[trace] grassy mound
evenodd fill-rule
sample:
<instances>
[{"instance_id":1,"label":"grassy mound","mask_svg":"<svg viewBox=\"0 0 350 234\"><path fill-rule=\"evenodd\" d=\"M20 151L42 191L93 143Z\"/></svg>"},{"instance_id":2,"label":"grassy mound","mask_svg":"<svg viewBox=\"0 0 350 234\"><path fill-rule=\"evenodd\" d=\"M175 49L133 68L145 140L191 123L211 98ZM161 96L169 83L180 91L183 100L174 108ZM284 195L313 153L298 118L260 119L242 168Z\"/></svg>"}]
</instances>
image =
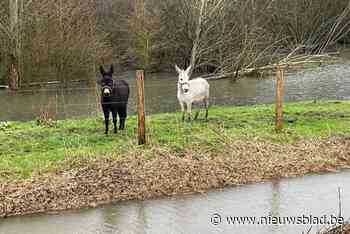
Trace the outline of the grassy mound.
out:
<instances>
[{"instance_id":1,"label":"grassy mound","mask_svg":"<svg viewBox=\"0 0 350 234\"><path fill-rule=\"evenodd\" d=\"M223 148L230 147L231 142L263 142L281 144L290 144L307 139L325 139L335 135L350 135L350 102L301 102L301 103L288 103L285 108L285 130L279 134L274 133L274 105L263 105L243 107L211 107L209 121L200 120L182 123L180 113L160 114L149 116L147 120L148 146L137 146L136 137L137 133L136 128L137 124L135 116L130 117L127 122L127 130L107 136L103 135L104 127L102 119L86 119L58 121L48 124L34 122L9 122L0 124L0 176L1 180L23 179L52 172L57 172L69 167L69 162L76 159L97 158L104 156L116 159L122 159L130 155L142 155L146 160L154 157L154 150L161 151L168 155L185 155L187 151L198 152L210 152L214 154L219 154Z\"/></svg>"}]
</instances>

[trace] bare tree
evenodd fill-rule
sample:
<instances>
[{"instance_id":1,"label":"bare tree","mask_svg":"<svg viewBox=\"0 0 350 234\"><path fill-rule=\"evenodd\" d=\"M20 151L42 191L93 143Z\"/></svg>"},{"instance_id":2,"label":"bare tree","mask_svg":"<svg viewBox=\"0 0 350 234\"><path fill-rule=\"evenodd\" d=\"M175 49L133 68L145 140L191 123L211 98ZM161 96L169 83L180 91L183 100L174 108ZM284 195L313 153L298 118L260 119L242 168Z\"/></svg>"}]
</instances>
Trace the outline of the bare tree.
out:
<instances>
[{"instance_id":1,"label":"bare tree","mask_svg":"<svg viewBox=\"0 0 350 234\"><path fill-rule=\"evenodd\" d=\"M146 70L150 70L153 64L154 58L155 60L154 52L157 48L157 37L159 33L160 22L158 13L159 13L158 7L149 0L134 0L133 4L133 8L128 17L128 24L131 46L129 50L129 56L134 56L136 59L138 65L137 66L145 68Z\"/></svg>"},{"instance_id":2,"label":"bare tree","mask_svg":"<svg viewBox=\"0 0 350 234\"><path fill-rule=\"evenodd\" d=\"M22 37L24 21L24 15L25 5L24 0L9 0L7 5L3 1L2 3L3 8L1 14L2 12L2 16L0 19L0 25L1 39L3 43L2 52L3 56L8 62L8 82L11 89L19 89L23 72L22 69ZM4 12L4 8L8 10L7 12Z\"/></svg>"},{"instance_id":3,"label":"bare tree","mask_svg":"<svg viewBox=\"0 0 350 234\"><path fill-rule=\"evenodd\" d=\"M109 57L111 53L109 43L105 40L106 34L98 30L96 10L96 2L92 0L73 0L75 1L61 0L57 1L51 0L39 0L35 1L27 0L9 0L6 5L4 1L0 2L5 7L0 10L1 14L0 19L0 40L3 42L1 48L1 60L6 61L8 70L9 84L11 88L18 88L21 83L36 80L48 80L53 79L65 82L78 76L91 77L94 72L96 62L102 60L102 57Z\"/></svg>"},{"instance_id":4,"label":"bare tree","mask_svg":"<svg viewBox=\"0 0 350 234\"><path fill-rule=\"evenodd\" d=\"M229 76L267 70L277 63L298 64L311 61L345 38L349 38L350 22L349 0L234 0L134 0L130 1L120 0L106 0L102 1L86 0L0 0L0 73L4 73L11 87L15 89L27 82L46 80L60 80L66 83L71 79L94 76L96 63L115 63L126 69L142 67L152 71L156 71L173 68L174 62L184 67L191 65L192 70L209 73L215 72L220 76Z\"/></svg>"}]
</instances>

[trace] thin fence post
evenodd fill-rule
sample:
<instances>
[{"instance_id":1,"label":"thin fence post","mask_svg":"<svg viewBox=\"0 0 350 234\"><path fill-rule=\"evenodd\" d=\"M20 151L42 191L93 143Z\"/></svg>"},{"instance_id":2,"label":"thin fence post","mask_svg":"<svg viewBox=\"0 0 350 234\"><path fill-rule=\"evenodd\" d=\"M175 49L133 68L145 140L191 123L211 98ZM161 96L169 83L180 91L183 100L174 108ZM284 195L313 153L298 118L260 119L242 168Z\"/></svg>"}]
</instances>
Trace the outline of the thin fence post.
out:
<instances>
[{"instance_id":1,"label":"thin fence post","mask_svg":"<svg viewBox=\"0 0 350 234\"><path fill-rule=\"evenodd\" d=\"M283 68L279 65L277 67L277 72L276 91L276 131L278 132L282 131L283 127L283 109L284 89L284 72Z\"/></svg>"},{"instance_id":2,"label":"thin fence post","mask_svg":"<svg viewBox=\"0 0 350 234\"><path fill-rule=\"evenodd\" d=\"M137 70L136 73L137 88L138 102L138 144L141 145L147 144L146 143L145 122L145 104L144 85L144 70Z\"/></svg>"}]
</instances>

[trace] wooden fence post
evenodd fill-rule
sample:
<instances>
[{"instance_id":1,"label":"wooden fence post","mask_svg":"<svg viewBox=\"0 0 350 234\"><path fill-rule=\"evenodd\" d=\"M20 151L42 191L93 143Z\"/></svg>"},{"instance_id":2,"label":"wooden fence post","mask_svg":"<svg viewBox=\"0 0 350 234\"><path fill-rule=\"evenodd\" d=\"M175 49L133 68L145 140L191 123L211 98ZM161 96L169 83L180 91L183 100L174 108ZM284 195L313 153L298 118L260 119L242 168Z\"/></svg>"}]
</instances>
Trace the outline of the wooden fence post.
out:
<instances>
[{"instance_id":1,"label":"wooden fence post","mask_svg":"<svg viewBox=\"0 0 350 234\"><path fill-rule=\"evenodd\" d=\"M279 65L277 67L277 71L276 90L276 131L278 132L282 131L283 127L283 109L284 89L284 72L283 68Z\"/></svg>"},{"instance_id":2,"label":"wooden fence post","mask_svg":"<svg viewBox=\"0 0 350 234\"><path fill-rule=\"evenodd\" d=\"M138 102L138 144L141 145L147 144L146 143L145 122L145 104L144 85L144 70L137 70L136 73L137 88Z\"/></svg>"}]
</instances>

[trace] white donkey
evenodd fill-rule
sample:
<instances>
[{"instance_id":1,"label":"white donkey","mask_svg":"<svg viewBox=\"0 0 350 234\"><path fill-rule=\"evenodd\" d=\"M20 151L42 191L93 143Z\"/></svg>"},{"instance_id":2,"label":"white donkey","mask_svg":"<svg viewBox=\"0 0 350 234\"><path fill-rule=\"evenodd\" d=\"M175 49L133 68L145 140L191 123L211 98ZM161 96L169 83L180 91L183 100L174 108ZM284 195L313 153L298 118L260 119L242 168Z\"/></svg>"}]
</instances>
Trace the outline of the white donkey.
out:
<instances>
[{"instance_id":1,"label":"white donkey","mask_svg":"<svg viewBox=\"0 0 350 234\"><path fill-rule=\"evenodd\" d=\"M187 107L188 119L191 120L191 112L193 103L203 102L205 106L206 112L205 117L206 121L208 117L209 99L209 90L210 86L206 80L202 78L197 78L190 81L189 73L191 69L191 66L184 70L180 69L176 64L175 66L176 70L178 73L178 88L177 97L180 104L183 115L182 119L185 120L185 103ZM196 114L194 119L197 119L199 114L199 109Z\"/></svg>"}]
</instances>

